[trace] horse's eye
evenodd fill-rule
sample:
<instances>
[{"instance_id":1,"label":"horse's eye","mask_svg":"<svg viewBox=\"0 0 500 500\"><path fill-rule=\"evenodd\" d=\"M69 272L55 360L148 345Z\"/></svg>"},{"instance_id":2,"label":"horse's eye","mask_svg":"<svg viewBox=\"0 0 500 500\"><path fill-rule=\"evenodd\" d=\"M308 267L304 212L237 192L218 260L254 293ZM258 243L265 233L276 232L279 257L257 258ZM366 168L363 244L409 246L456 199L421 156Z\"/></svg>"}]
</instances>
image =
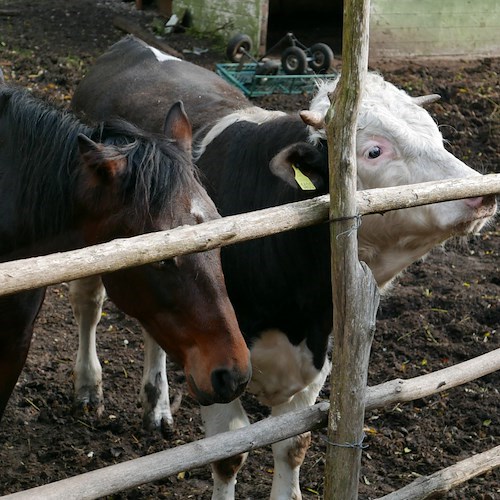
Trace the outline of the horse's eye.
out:
<instances>
[{"instance_id":1,"label":"horse's eye","mask_svg":"<svg viewBox=\"0 0 500 500\"><path fill-rule=\"evenodd\" d=\"M163 260L151 263L151 266L156 269L159 270L163 270L174 264L174 260L172 259L165 259L167 260Z\"/></svg>"},{"instance_id":2,"label":"horse's eye","mask_svg":"<svg viewBox=\"0 0 500 500\"><path fill-rule=\"evenodd\" d=\"M370 159L374 159L379 157L382 153L382 149L378 146L373 146L368 152L368 156Z\"/></svg>"}]
</instances>

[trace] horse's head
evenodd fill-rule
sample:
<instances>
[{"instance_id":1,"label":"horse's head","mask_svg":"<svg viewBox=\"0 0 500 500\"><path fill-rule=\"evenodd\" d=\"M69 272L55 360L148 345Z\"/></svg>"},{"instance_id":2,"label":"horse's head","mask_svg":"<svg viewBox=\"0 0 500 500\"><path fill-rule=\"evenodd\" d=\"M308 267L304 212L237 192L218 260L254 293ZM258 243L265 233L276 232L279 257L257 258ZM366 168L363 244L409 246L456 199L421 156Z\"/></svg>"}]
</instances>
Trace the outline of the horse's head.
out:
<instances>
[{"instance_id":1,"label":"horse's head","mask_svg":"<svg viewBox=\"0 0 500 500\"><path fill-rule=\"evenodd\" d=\"M121 132L104 127L98 131L98 138L79 137L81 162L76 185L78 208L82 218L86 243L92 244L116 238L169 229L184 224L195 224L219 217L214 205L197 179L195 169L191 161L191 127L180 102L168 112L163 136L150 136L128 124L120 124ZM184 367L190 392L202 404L229 402L242 392L250 376L249 352L239 329L232 306L228 298L221 267L219 249L118 271L102 277L110 298L126 313L137 318L164 350Z\"/></svg>"}]
</instances>

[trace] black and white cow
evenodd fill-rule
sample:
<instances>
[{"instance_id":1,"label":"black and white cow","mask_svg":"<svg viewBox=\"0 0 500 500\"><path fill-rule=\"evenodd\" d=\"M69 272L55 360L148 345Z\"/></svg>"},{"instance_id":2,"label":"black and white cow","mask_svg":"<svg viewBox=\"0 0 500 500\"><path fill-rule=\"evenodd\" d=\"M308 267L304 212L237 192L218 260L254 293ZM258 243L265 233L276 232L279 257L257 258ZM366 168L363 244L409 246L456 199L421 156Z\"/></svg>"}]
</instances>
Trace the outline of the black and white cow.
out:
<instances>
[{"instance_id":1,"label":"black and white cow","mask_svg":"<svg viewBox=\"0 0 500 500\"><path fill-rule=\"evenodd\" d=\"M182 100L195 132L194 154L208 191L223 217L321 195L328 191L327 147L323 121L329 105L328 95L337 81L320 84L308 110L291 114L269 111L254 106L239 92L210 71L166 55L130 36L116 44L98 60L75 92L73 109L95 121L114 115L122 116L148 129L159 131L166 110L176 100ZM332 326L332 307L328 227L323 225L280 234L223 248L222 259L227 288L243 333L251 351L253 375L249 390L276 415L314 404L329 372L327 345ZM358 121L357 145L358 189L366 189L480 175L447 151L437 125L421 105L426 98L412 98L376 74L370 73L366 81ZM452 235L477 232L496 211L494 196L448 202L365 217L358 233L360 258L370 267L379 286L384 289L402 270ZM302 435L273 445L275 464L271 499L300 499L299 469L310 440L309 435ZM201 409L207 436L248 425L240 400L228 404L207 406ZM234 498L237 472L245 459L242 455L214 465L214 499ZM164 375L164 359L149 355L144 384L157 384ZM164 400L158 411L154 401L144 399L147 421L157 426L162 418L170 418ZM302 189L296 179L297 172L309 179L307 190ZM77 379L85 362L76 369ZM147 352L159 355L150 345ZM95 386L100 386L100 378L94 378Z\"/></svg>"}]
</instances>

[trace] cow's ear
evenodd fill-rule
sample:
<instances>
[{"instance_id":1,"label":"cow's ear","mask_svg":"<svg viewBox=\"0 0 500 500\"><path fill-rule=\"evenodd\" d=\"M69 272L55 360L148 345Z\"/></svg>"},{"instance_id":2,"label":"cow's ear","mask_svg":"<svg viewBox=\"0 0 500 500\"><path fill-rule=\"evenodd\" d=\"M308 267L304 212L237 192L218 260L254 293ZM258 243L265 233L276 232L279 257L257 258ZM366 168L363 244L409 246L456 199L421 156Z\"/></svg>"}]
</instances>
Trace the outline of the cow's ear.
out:
<instances>
[{"instance_id":1,"label":"cow's ear","mask_svg":"<svg viewBox=\"0 0 500 500\"><path fill-rule=\"evenodd\" d=\"M185 112L182 101L178 101L172 106L167 114L164 124L164 134L169 138L175 140L182 149L191 156L192 138L192 128L189 120Z\"/></svg>"},{"instance_id":2,"label":"cow's ear","mask_svg":"<svg viewBox=\"0 0 500 500\"><path fill-rule=\"evenodd\" d=\"M271 172L276 176L280 178L292 187L299 190L317 192L324 191L328 185L328 180L321 170L321 158L319 153L313 146L306 143L296 143L282 150L271 159L269 166Z\"/></svg>"}]
</instances>

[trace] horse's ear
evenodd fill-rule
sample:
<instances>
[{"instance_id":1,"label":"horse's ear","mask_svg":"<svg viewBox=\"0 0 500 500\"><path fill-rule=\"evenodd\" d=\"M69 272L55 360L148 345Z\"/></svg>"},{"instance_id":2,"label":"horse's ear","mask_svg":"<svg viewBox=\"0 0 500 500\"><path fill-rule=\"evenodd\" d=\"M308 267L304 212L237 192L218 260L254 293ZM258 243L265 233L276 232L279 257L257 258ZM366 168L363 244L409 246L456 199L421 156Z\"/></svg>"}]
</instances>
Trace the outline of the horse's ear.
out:
<instances>
[{"instance_id":1,"label":"horse's ear","mask_svg":"<svg viewBox=\"0 0 500 500\"><path fill-rule=\"evenodd\" d=\"M118 154L115 150L110 150L110 148L95 142L83 134L78 134L78 142L79 152L84 164L92 175L97 183L103 183L108 184L126 168L126 160L123 156Z\"/></svg>"},{"instance_id":2,"label":"horse's ear","mask_svg":"<svg viewBox=\"0 0 500 500\"><path fill-rule=\"evenodd\" d=\"M182 101L178 101L172 106L167 114L164 124L163 131L166 136L176 141L180 147L190 155L191 155L192 140L192 128L189 120L185 112Z\"/></svg>"},{"instance_id":3,"label":"horse's ear","mask_svg":"<svg viewBox=\"0 0 500 500\"><path fill-rule=\"evenodd\" d=\"M78 145L80 153L82 157L90 153L95 152L99 150L99 148L98 144L93 141L88 137L83 134L78 134Z\"/></svg>"}]
</instances>

